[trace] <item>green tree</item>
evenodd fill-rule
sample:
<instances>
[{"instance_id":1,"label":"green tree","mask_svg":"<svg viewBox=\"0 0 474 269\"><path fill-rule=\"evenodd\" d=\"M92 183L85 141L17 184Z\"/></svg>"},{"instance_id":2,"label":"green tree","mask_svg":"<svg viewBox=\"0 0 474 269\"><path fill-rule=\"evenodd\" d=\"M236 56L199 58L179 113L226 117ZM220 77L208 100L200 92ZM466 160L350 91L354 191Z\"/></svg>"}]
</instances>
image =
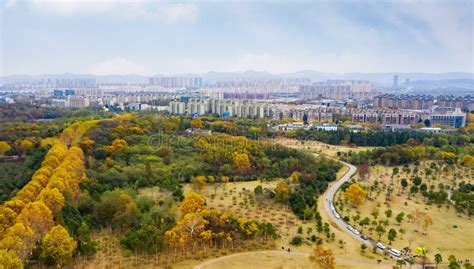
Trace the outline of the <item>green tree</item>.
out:
<instances>
[{"instance_id":1,"label":"green tree","mask_svg":"<svg viewBox=\"0 0 474 269\"><path fill-rule=\"evenodd\" d=\"M436 253L438 254L435 254L434 259L436 263L436 268L438 268L439 263L441 263L443 259L442 258L441 254L440 253Z\"/></svg>"},{"instance_id":2,"label":"green tree","mask_svg":"<svg viewBox=\"0 0 474 269\"><path fill-rule=\"evenodd\" d=\"M392 229L389 230L388 235L389 244L391 245L392 241L394 241L397 235L397 231L396 230L392 228Z\"/></svg>"}]
</instances>

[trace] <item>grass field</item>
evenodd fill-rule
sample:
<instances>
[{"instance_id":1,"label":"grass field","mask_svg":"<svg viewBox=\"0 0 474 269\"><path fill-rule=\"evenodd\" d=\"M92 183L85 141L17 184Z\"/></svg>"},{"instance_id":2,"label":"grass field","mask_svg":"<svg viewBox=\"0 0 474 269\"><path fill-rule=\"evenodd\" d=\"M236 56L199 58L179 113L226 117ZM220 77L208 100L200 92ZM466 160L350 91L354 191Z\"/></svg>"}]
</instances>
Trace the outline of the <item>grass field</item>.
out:
<instances>
[{"instance_id":1,"label":"grass field","mask_svg":"<svg viewBox=\"0 0 474 269\"><path fill-rule=\"evenodd\" d=\"M303 142L292 139L286 139L280 138L273 141L273 143L282 145L293 148L302 149L321 155L325 155L331 157L337 157L337 152L350 152L348 151L357 152L364 151L369 149L373 149L376 147L352 147L341 145L332 145L326 144L316 141L305 141Z\"/></svg>"},{"instance_id":2,"label":"grass field","mask_svg":"<svg viewBox=\"0 0 474 269\"><path fill-rule=\"evenodd\" d=\"M440 253L444 258L453 255L460 259L474 259L474 245L471 238L474 233L474 221L465 214L459 214L447 201L444 206L428 205L424 197L419 192L415 195L409 195L408 190L399 189L399 178L410 178L413 173L407 174L400 169L400 173L393 178L394 190L389 202L385 202L386 186L392 183L392 167L376 166L371 168L372 172L367 180L362 181L358 179L360 185L368 187L373 185L377 180L380 188L372 193L372 198L366 200L364 204L356 208L347 205L341 215L351 217L360 212L361 218L368 217L373 220L372 212L379 211L379 219L388 219L384 213L387 209L391 209L393 213L389 220L388 229L392 228L396 230L398 234L396 239L391 246L399 250L405 247L427 246L429 250L428 256L432 258L436 253ZM452 186L462 180L472 183L472 171L458 168L441 173L433 180L431 176L429 182L427 176L422 174L423 169L418 173L426 183L434 186L435 191L440 183ZM419 225L409 222L406 216L416 210L428 214L434 223L429 226L425 234ZM373 238L377 239L375 232L361 227L353 222L358 229L363 231ZM405 212L405 217L400 225L394 218L399 212ZM386 245L390 244L386 232L380 239ZM336 199L342 202L343 198L339 192ZM428 166L427 162L421 163L420 167ZM400 229L404 230L406 234L400 234ZM409 166L412 172L415 166ZM458 179L453 181L455 173Z\"/></svg>"}]
</instances>

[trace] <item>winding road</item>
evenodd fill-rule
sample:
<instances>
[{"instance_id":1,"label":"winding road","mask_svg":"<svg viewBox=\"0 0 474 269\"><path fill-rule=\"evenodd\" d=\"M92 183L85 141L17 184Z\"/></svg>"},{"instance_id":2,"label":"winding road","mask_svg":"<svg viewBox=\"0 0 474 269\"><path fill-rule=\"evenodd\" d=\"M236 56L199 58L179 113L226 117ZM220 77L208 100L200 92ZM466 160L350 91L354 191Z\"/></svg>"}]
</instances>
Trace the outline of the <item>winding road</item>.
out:
<instances>
[{"instance_id":1,"label":"winding road","mask_svg":"<svg viewBox=\"0 0 474 269\"><path fill-rule=\"evenodd\" d=\"M373 243L370 239L365 240L360 237L352 232L347 228L348 224L346 224L342 218L337 219L331 209L331 203L334 199L334 197L339 188L346 182L348 182L355 173L356 173L357 169L354 165L344 162L340 161L341 163L349 168L349 171L345 174L337 181L333 183L326 191L324 195L325 200L324 201L324 207L329 215L333 221L335 223L344 231L362 243L366 244L369 247L373 247Z\"/></svg>"}]
</instances>

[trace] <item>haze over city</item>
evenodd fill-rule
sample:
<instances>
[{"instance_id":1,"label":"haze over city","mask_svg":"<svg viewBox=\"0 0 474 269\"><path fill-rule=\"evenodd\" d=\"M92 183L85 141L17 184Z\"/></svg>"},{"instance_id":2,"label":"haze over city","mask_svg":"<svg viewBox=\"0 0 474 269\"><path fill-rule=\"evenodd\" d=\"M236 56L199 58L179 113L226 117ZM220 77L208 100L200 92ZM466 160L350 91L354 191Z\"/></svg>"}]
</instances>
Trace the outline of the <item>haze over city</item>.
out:
<instances>
[{"instance_id":1,"label":"haze over city","mask_svg":"<svg viewBox=\"0 0 474 269\"><path fill-rule=\"evenodd\" d=\"M312 70L337 73L354 72L473 72L473 1L398 1L394 2L352 1L298 1L294 2L272 1L219 2L187 1L177 3L140 0L136 1L103 0L99 1L74 1L6 0L1 3L1 76L19 74L26 75L72 73L104 75L133 73L142 75L165 74L205 73L209 71L239 71L252 70L279 73Z\"/></svg>"}]
</instances>

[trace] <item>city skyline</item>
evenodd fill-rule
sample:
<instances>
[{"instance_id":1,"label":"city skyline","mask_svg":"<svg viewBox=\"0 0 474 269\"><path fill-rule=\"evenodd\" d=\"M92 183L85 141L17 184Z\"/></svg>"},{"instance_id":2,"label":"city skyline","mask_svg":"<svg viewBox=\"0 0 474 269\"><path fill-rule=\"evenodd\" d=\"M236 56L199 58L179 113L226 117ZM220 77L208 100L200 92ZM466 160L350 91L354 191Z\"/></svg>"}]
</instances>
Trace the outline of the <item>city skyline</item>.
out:
<instances>
[{"instance_id":1,"label":"city skyline","mask_svg":"<svg viewBox=\"0 0 474 269\"><path fill-rule=\"evenodd\" d=\"M472 9L472 1L434 2L429 1L384 3L338 1L334 3L320 1L316 3L254 2L236 3L185 2L179 3L143 1L134 2L107 0L92 3L83 1L20 1L8 0L1 3L2 31L0 76L19 74L31 75L53 73L88 73L98 75L137 73L144 75L196 73L200 74L210 71L233 72L247 70L267 71L274 74L304 70L314 70L337 73L363 72L372 73L395 72L474 72Z\"/></svg>"}]
</instances>

